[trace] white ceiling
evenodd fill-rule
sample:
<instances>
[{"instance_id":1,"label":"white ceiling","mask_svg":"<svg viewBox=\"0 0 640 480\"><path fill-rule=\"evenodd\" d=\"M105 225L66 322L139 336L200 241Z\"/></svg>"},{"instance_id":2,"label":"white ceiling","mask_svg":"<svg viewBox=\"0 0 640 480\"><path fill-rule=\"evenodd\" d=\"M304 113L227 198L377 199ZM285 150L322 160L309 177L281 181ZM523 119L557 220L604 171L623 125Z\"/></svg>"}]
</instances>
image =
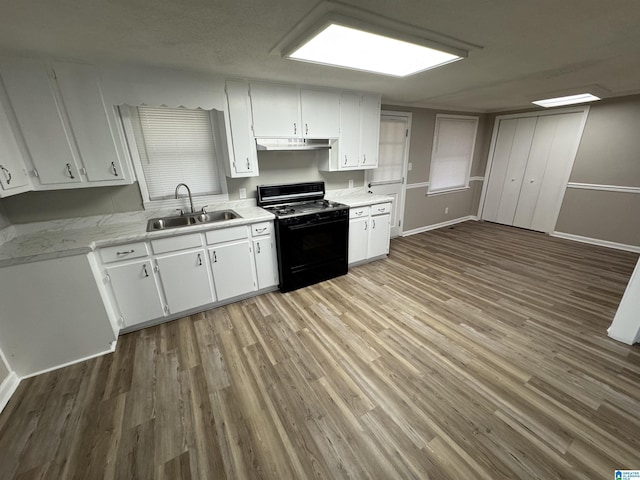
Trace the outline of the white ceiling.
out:
<instances>
[{"instance_id":1,"label":"white ceiling","mask_svg":"<svg viewBox=\"0 0 640 480\"><path fill-rule=\"evenodd\" d=\"M0 5L0 53L39 54L61 58L70 58L98 63L109 62L138 63L209 72L228 76L254 78L354 89L382 93L385 103L479 111L500 111L531 107L530 101L548 97L591 91L609 97L640 93L640 6L636 0L346 0L350 4L394 20L437 32L479 46L464 60L402 79L301 63L270 55L269 51L317 4L317 0L55 0L5 1Z\"/></svg>"}]
</instances>

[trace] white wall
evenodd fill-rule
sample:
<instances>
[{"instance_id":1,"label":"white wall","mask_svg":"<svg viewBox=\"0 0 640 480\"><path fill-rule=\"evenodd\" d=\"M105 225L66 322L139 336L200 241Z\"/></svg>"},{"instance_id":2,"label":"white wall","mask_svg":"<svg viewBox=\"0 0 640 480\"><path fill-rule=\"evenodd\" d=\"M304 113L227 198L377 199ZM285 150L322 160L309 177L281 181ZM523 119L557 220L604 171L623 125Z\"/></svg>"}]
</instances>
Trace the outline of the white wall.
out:
<instances>
[{"instance_id":1,"label":"white wall","mask_svg":"<svg viewBox=\"0 0 640 480\"><path fill-rule=\"evenodd\" d=\"M613 321L608 331L608 335L612 338L630 345L640 342L640 258L635 268Z\"/></svg>"}]
</instances>

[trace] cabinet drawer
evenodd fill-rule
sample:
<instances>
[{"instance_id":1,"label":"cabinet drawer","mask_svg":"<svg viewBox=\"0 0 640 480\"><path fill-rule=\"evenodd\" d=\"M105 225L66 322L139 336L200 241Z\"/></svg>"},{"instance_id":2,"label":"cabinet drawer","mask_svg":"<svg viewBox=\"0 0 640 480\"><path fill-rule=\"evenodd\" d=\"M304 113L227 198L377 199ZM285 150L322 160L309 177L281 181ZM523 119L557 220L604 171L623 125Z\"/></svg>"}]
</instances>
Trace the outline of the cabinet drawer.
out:
<instances>
[{"instance_id":1,"label":"cabinet drawer","mask_svg":"<svg viewBox=\"0 0 640 480\"><path fill-rule=\"evenodd\" d=\"M99 251L103 263L109 263L117 261L145 257L149 255L149 251L145 242L140 242L138 243L128 244L102 248Z\"/></svg>"},{"instance_id":2,"label":"cabinet drawer","mask_svg":"<svg viewBox=\"0 0 640 480\"><path fill-rule=\"evenodd\" d=\"M368 206L364 206L366 207L362 207L350 208L349 214L349 218L360 218L368 216L370 207Z\"/></svg>"},{"instance_id":3,"label":"cabinet drawer","mask_svg":"<svg viewBox=\"0 0 640 480\"><path fill-rule=\"evenodd\" d=\"M188 235L183 235L154 240L151 243L154 253L158 254L178 250L198 247L202 246L200 234L192 234Z\"/></svg>"},{"instance_id":4,"label":"cabinet drawer","mask_svg":"<svg viewBox=\"0 0 640 480\"><path fill-rule=\"evenodd\" d=\"M248 238L248 231L246 226L237 226L239 227L234 227L215 230L206 232L206 239L208 244L221 243L241 239Z\"/></svg>"},{"instance_id":5,"label":"cabinet drawer","mask_svg":"<svg viewBox=\"0 0 640 480\"><path fill-rule=\"evenodd\" d=\"M391 212L391 203L389 202L390 203L378 204L371 206L371 216L386 214Z\"/></svg>"},{"instance_id":6,"label":"cabinet drawer","mask_svg":"<svg viewBox=\"0 0 640 480\"><path fill-rule=\"evenodd\" d=\"M271 234L273 231L273 222L259 222L261 223L251 224L251 232L252 236L256 236L267 235Z\"/></svg>"}]
</instances>

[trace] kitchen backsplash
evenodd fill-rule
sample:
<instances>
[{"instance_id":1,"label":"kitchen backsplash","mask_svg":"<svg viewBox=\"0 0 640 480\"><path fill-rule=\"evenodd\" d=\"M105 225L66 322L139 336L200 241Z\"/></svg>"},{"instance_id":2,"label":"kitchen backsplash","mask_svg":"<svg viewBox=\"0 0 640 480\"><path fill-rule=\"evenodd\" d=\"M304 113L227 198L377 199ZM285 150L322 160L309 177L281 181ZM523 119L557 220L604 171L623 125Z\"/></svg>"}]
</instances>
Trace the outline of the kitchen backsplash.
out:
<instances>
[{"instance_id":1,"label":"kitchen backsplash","mask_svg":"<svg viewBox=\"0 0 640 480\"><path fill-rule=\"evenodd\" d=\"M143 210L142 200L138 183L126 186L106 187L29 192L6 198L0 200L0 228L9 224L19 224L70 218L112 214ZM260 176L234 179L226 178L230 200L239 200L239 188L246 188L247 198L256 198L256 185L267 184L325 180L327 190L345 189L349 187L349 180L353 180L354 187L361 187L364 182L364 171L340 172L318 172L317 151L295 151L291 152L273 151L264 151L259 153Z\"/></svg>"}]
</instances>

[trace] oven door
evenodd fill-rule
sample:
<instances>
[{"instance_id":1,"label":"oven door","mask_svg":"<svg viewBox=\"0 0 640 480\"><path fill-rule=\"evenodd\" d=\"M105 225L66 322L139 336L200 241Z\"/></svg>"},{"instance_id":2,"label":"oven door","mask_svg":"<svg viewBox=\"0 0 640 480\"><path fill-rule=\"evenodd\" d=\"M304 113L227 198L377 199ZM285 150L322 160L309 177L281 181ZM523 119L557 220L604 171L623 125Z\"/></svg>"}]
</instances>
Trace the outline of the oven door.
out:
<instances>
[{"instance_id":1,"label":"oven door","mask_svg":"<svg viewBox=\"0 0 640 480\"><path fill-rule=\"evenodd\" d=\"M303 220L296 224L289 224L285 221L278 222L277 237L279 268L281 282L280 287L281 291L286 292L338 276L346 274L348 269L347 261L348 249L348 216L320 220L312 217L308 220Z\"/></svg>"}]
</instances>

